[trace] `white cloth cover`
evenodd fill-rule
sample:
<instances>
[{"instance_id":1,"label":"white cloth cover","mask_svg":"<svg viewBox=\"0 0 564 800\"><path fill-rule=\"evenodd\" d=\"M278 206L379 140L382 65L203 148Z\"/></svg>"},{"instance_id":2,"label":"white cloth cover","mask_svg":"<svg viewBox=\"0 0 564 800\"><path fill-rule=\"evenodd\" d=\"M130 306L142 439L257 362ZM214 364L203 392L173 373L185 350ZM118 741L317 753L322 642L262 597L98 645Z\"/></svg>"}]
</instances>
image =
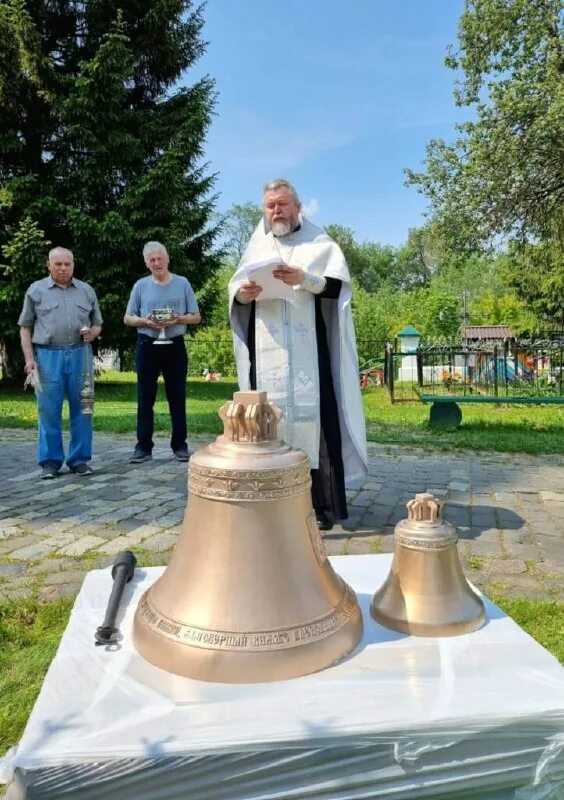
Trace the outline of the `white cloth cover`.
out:
<instances>
[{"instance_id":1,"label":"white cloth cover","mask_svg":"<svg viewBox=\"0 0 564 800\"><path fill-rule=\"evenodd\" d=\"M241 285L247 280L246 267L276 256L284 263L297 267L314 276L339 279L343 284L337 301L321 301L331 357L331 366L340 422L345 481L348 486L358 486L364 481L367 471L366 437L363 407L360 389L355 335L351 307L351 281L349 271L341 249L326 233L305 219L301 219L301 229L279 239L265 229L264 219L260 222L253 234L229 285L230 316L240 389L249 389L249 357L247 340L250 306L235 303L234 298ZM312 468L318 468L320 423L319 418L319 389L314 294L306 288L307 281L303 288L296 287L292 300L257 300L255 325L257 388L268 392L268 396L281 407L284 413L280 430L282 438L294 447L304 450L310 458Z\"/></svg>"},{"instance_id":2,"label":"white cloth cover","mask_svg":"<svg viewBox=\"0 0 564 800\"><path fill-rule=\"evenodd\" d=\"M68 625L19 745L0 763L5 781L15 775L7 800L187 800L403 800L429 797L433 800L561 800L564 794L564 670L550 654L487 601L488 624L473 634L443 639L411 637L384 629L371 619L368 608L373 591L382 584L390 568L390 555L332 557L332 565L358 593L366 631L356 653L339 664L314 675L279 683L247 685L208 684L171 675L148 664L134 651L131 640L132 617L141 594L165 568L139 569L126 590L119 621L124 640L117 651L94 647L94 629L101 623L111 586L110 569L88 573Z\"/></svg>"}]
</instances>

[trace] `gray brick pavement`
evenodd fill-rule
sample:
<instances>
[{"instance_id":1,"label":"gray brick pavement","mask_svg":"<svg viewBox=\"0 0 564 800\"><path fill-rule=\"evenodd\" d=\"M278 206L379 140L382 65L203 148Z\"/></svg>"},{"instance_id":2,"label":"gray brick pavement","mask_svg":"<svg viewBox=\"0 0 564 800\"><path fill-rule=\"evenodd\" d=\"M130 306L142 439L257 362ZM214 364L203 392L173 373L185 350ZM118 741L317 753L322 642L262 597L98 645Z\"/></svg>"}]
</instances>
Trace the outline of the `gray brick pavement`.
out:
<instances>
[{"instance_id":1,"label":"gray brick pavement","mask_svg":"<svg viewBox=\"0 0 564 800\"><path fill-rule=\"evenodd\" d=\"M564 599L564 457L454 451L450 453L404 447L369 445L370 463L368 479L360 490L349 493L349 518L324 537L329 554L392 552L394 525L406 515L405 504L418 491L431 490L445 502L444 516L459 528L459 550L469 578L486 589L517 595ZM83 478L66 473L50 483L40 481L35 461L35 431L0 430L0 598L21 598L37 593L44 600L76 594L86 570L111 563L114 554L127 547L135 551L143 564L166 564L180 531L186 498L186 465L173 460L166 439L157 439L152 463L132 466L126 461L135 444L131 436L99 434L95 437L94 475ZM205 440L192 442L194 447L203 444Z\"/></svg>"}]
</instances>

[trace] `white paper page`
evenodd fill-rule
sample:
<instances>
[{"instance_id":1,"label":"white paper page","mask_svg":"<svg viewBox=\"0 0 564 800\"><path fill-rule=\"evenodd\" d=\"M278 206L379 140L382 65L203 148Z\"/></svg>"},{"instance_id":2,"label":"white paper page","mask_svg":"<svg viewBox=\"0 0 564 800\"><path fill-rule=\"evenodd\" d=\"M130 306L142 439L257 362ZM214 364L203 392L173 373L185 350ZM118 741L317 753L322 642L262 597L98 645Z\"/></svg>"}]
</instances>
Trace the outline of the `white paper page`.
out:
<instances>
[{"instance_id":1,"label":"white paper page","mask_svg":"<svg viewBox=\"0 0 564 800\"><path fill-rule=\"evenodd\" d=\"M249 280L262 287L262 291L256 301L275 299L288 299L290 300L294 298L294 291L292 287L273 277L272 272L275 267L279 266L284 263L280 257L276 256L265 260L247 265L245 269Z\"/></svg>"}]
</instances>

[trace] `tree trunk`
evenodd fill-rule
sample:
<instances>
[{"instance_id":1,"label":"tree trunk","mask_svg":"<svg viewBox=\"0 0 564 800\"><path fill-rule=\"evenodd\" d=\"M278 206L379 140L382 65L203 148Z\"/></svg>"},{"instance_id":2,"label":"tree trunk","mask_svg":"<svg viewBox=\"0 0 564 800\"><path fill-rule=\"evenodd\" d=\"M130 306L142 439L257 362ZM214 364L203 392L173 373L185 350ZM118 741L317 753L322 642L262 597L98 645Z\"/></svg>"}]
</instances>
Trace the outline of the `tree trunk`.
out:
<instances>
[{"instance_id":1,"label":"tree trunk","mask_svg":"<svg viewBox=\"0 0 564 800\"><path fill-rule=\"evenodd\" d=\"M14 338L4 338L0 340L0 370L2 383L12 383L23 382L24 370L24 359L19 340Z\"/></svg>"}]
</instances>

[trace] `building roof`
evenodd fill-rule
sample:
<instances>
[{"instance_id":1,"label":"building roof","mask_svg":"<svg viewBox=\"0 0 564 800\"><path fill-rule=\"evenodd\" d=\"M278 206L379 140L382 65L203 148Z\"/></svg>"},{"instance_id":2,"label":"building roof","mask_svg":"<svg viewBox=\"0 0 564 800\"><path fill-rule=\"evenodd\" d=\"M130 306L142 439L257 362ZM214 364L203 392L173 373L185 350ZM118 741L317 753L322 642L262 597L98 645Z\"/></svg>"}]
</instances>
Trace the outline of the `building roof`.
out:
<instances>
[{"instance_id":1,"label":"building roof","mask_svg":"<svg viewBox=\"0 0 564 800\"><path fill-rule=\"evenodd\" d=\"M461 329L461 334L464 339L502 339L500 340L516 338L512 330L508 325L475 325L473 326L463 326Z\"/></svg>"},{"instance_id":2,"label":"building roof","mask_svg":"<svg viewBox=\"0 0 564 800\"><path fill-rule=\"evenodd\" d=\"M421 337L421 335L414 326L410 325L406 325L398 334L398 337L417 336Z\"/></svg>"}]
</instances>

